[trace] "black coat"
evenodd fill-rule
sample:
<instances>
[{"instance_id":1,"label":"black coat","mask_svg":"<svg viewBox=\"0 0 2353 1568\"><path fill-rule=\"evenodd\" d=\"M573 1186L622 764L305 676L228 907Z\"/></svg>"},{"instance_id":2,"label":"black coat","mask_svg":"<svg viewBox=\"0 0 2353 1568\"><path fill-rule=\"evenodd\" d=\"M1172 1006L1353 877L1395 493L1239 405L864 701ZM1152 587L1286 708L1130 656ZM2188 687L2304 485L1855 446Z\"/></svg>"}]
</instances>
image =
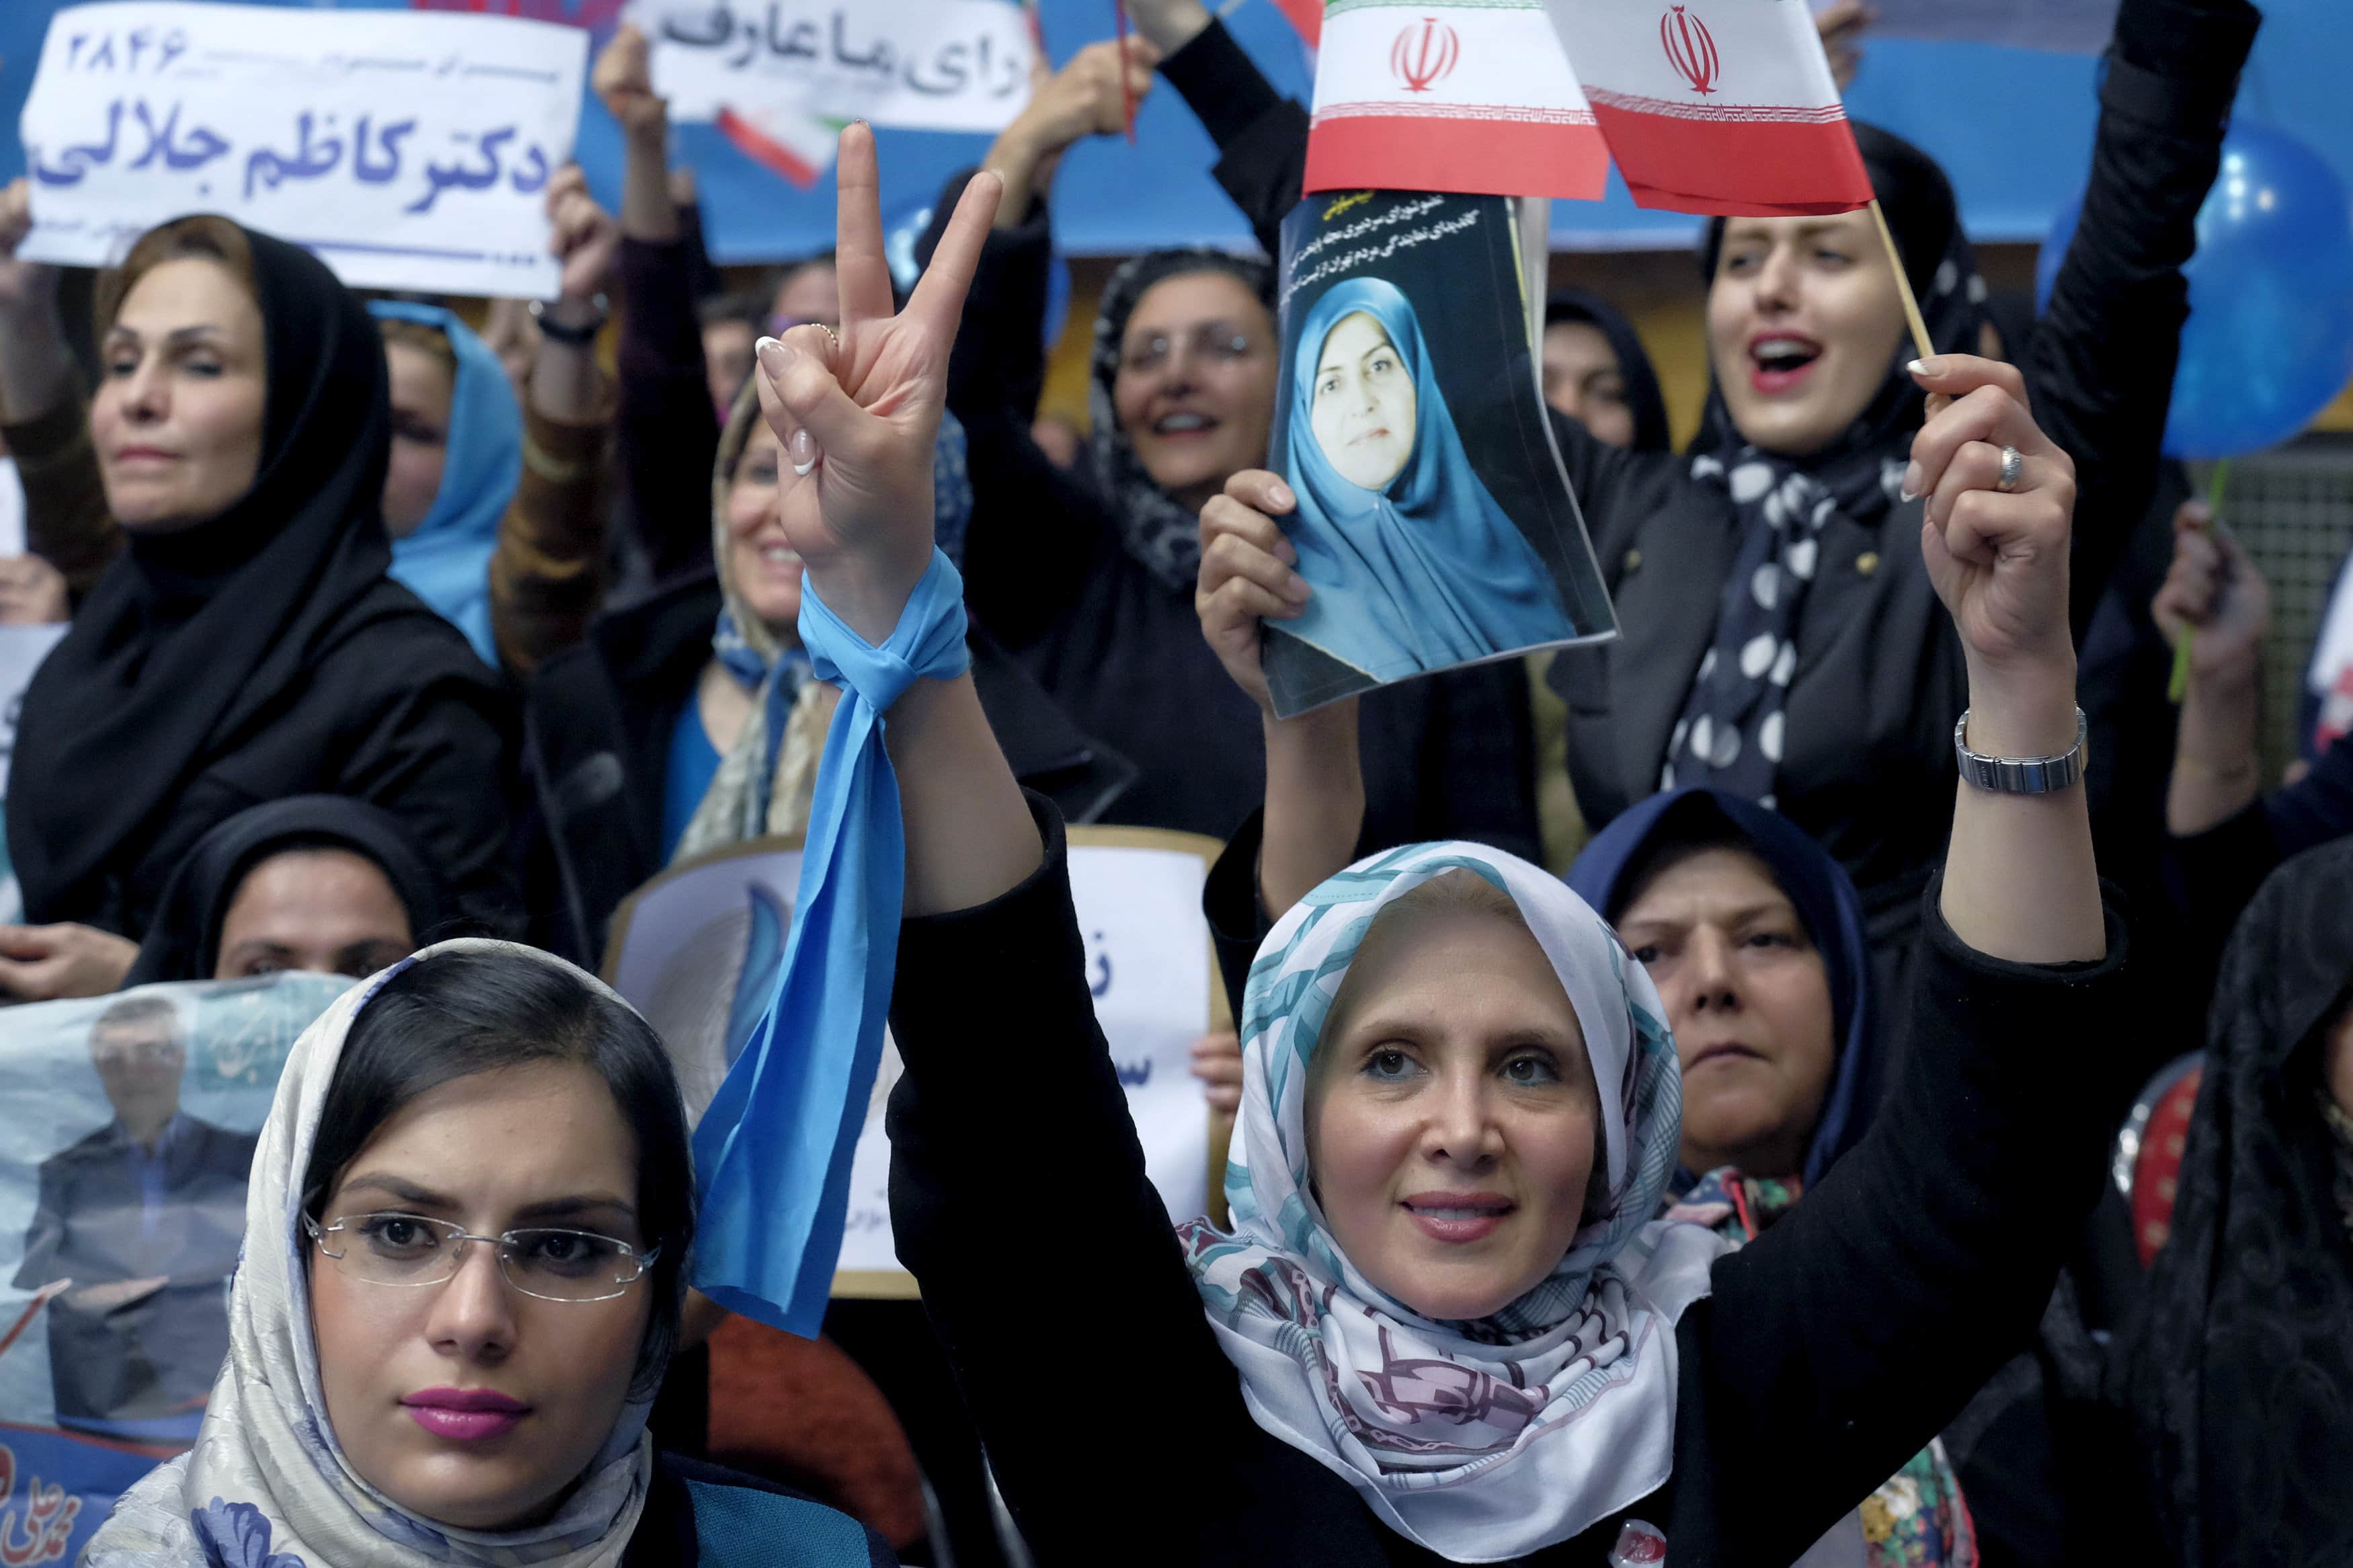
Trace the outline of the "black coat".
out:
<instances>
[{"instance_id":1,"label":"black coat","mask_svg":"<svg viewBox=\"0 0 2353 1568\"><path fill-rule=\"evenodd\" d=\"M1007 1500L1042 1568L1096 1562L1312 1568L1440 1562L1384 1526L1343 1480L1253 1423L1152 1184L1089 996L1059 822L1039 803L1047 863L1025 883L987 906L903 923L892 1023L906 1069L890 1100L892 1223L902 1259L915 1275ZM1912 1023L1920 1048L1874 1128L1808 1198L1759 1240L1715 1264L1712 1293L1682 1318L1672 1478L1664 1488L1527 1563L1599 1565L1629 1515L1663 1528L1676 1568L1788 1563L1919 1449L2035 1328L2065 1250L2103 1179L2104 1131L2129 1086L2112 1071L2100 1025L2119 990L2125 932L2112 915L2105 962L2052 969L2002 963L1968 950L1931 904ZM1007 1128L1050 1129L1053 1169L1017 1196L1025 1216L1008 1231L1006 1189L973 1175L1002 1167ZM1000 1042L976 1041L974 1020L1006 1020ZM1008 1288L1008 1258L1048 1290Z\"/></svg>"},{"instance_id":2,"label":"black coat","mask_svg":"<svg viewBox=\"0 0 2353 1568\"><path fill-rule=\"evenodd\" d=\"M2073 588L2078 637L2154 487L2187 292L2179 269L2195 247L2195 217L2218 168L2222 125L2260 16L2242 0L2126 0L2101 95L2102 114L2083 218L2025 369L2038 424L2078 466ZM1900 949L1915 928L1920 889L1941 856L1956 775L1951 733L1967 698L1961 649L1930 585L1919 553L1920 506L1894 506L1875 528L1840 519L1822 536L1820 565L1800 616L1777 805L1842 860L1866 900L1876 949ZM1739 542L1731 502L1723 489L1693 479L1683 458L1618 451L1562 419L1555 426L1623 629L1618 641L1562 650L1548 677L1569 708L1566 761L1584 817L1597 827L1658 788L1671 735L1715 629L1722 587ZM1232 40L1214 26L1163 65L1219 144L1219 177L1269 244L1301 188L1307 117L1276 95Z\"/></svg>"},{"instance_id":3,"label":"black coat","mask_svg":"<svg viewBox=\"0 0 2353 1568\"><path fill-rule=\"evenodd\" d=\"M609 920L624 898L663 868L661 832L671 732L712 655L711 639L723 598L715 577L703 575L599 620L585 642L549 659L533 678L525 700L524 776L531 805L526 816L524 863L534 943L593 971L601 965ZM1134 772L1124 758L1085 735L985 636L971 638L974 680L1000 744L1023 783L1047 793L1075 820L1094 821L1119 795Z\"/></svg>"}]
</instances>

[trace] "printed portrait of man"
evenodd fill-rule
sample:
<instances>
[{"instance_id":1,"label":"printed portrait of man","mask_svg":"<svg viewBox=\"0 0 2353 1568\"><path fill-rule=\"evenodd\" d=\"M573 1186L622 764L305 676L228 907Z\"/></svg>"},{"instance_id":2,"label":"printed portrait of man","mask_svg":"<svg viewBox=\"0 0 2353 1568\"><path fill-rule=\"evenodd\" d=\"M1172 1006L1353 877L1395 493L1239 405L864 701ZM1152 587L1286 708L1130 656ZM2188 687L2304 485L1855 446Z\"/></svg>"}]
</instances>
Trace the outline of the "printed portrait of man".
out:
<instances>
[{"instance_id":1,"label":"printed portrait of man","mask_svg":"<svg viewBox=\"0 0 2353 1568\"><path fill-rule=\"evenodd\" d=\"M15 1286L29 1291L63 1279L70 1285L46 1311L57 1414L59 1426L118 1436L192 1436L228 1346L225 1286L237 1263L242 1236L247 1183L258 1134L218 1128L181 1110L188 1038L180 1009L164 996L131 996L101 1012L89 1036L92 1061L114 1115L108 1124L41 1163L36 1210Z\"/></svg>"}]
</instances>

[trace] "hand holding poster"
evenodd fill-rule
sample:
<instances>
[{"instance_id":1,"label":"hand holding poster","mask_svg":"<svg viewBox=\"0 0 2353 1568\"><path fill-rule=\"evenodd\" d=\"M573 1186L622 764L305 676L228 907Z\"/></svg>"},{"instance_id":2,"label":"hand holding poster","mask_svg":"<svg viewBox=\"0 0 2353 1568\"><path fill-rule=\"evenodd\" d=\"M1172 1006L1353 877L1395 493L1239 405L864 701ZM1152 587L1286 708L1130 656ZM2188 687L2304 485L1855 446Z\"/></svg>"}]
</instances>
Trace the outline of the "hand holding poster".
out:
<instances>
[{"instance_id":1,"label":"hand holding poster","mask_svg":"<svg viewBox=\"0 0 2353 1568\"><path fill-rule=\"evenodd\" d=\"M22 121L36 225L19 254L28 259L100 267L119 260L141 231L188 212L213 211L314 250L351 285L553 298L558 279L541 192L573 153L588 39L580 28L510 18L411 11L310 10L157 0L122 0L63 8L52 19Z\"/></svg>"},{"instance_id":2,"label":"hand holding poster","mask_svg":"<svg viewBox=\"0 0 2353 1568\"><path fill-rule=\"evenodd\" d=\"M1021 7L1008 0L638 0L629 15L652 41L654 83L680 121L712 121L728 110L764 124L789 123L814 115L913 129L996 132L1005 128L1026 102L1036 47Z\"/></svg>"},{"instance_id":3,"label":"hand holding poster","mask_svg":"<svg viewBox=\"0 0 2353 1568\"><path fill-rule=\"evenodd\" d=\"M1504 197L1363 192L1302 202L1283 222L1280 299L1282 345L1270 458L1298 496L1296 510L1280 521L1313 595L1297 618L1266 623L1262 658L1276 713L1283 717L1388 682L1547 646L1614 636L1616 622L1539 398L1513 208Z\"/></svg>"}]
</instances>

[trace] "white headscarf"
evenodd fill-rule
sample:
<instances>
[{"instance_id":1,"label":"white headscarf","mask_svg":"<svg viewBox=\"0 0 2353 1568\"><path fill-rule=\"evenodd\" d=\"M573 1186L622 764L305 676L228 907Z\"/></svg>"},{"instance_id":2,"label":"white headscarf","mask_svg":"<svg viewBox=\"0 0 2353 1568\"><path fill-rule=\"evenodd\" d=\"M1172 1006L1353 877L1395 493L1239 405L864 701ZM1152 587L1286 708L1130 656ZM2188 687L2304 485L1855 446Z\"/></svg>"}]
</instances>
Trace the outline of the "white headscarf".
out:
<instances>
[{"instance_id":1,"label":"white headscarf","mask_svg":"<svg viewBox=\"0 0 2353 1568\"><path fill-rule=\"evenodd\" d=\"M248 1186L246 1243L230 1297L230 1353L212 1393L195 1448L151 1473L123 1496L86 1552L86 1568L417 1568L444 1564L599 1568L622 1561L644 1505L652 1467L645 1405L632 1403L575 1489L552 1519L528 1530L497 1533L463 1531L428 1521L392 1502L352 1470L328 1421L309 1312L301 1186L330 1087L353 1022L385 983L409 964L448 952L495 952L562 968L602 992L600 983L543 952L515 944L472 939L438 943L351 988L300 1037L291 1051L259 1142Z\"/></svg>"},{"instance_id":2,"label":"white headscarf","mask_svg":"<svg viewBox=\"0 0 2353 1568\"><path fill-rule=\"evenodd\" d=\"M1673 1043L1653 984L1597 914L1566 886L1528 863L1478 845L1418 845L1366 859L1324 882L1276 924L1253 963L1244 996L1244 1092L1226 1180L1232 1233L1197 1221L1179 1231L1215 1332L1240 1374L1247 1405L1260 1426L1346 1479L1388 1526L1451 1561L1509 1560L1568 1539L1658 1489L1672 1471L1677 1369L1674 1325L1688 1304L1709 1292L1709 1269L1725 1244L1700 1226L1651 1220L1678 1157L1681 1086ZM1308 1067L1342 982L1377 912L1413 888L1455 869L1477 875L1510 896L1560 979L1583 1030L1603 1125L1602 1192L1554 1273L1493 1316L1468 1323L1428 1320L1371 1284L1339 1249L1310 1186L1304 1128Z\"/></svg>"}]
</instances>

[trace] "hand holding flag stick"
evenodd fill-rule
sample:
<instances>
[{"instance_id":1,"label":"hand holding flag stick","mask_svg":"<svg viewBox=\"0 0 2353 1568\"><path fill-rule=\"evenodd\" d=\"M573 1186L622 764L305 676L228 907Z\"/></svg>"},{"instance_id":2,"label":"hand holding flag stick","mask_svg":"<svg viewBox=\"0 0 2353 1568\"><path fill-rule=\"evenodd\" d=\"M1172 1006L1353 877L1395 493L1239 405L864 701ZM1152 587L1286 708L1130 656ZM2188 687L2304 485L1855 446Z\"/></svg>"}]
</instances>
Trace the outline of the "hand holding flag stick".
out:
<instances>
[{"instance_id":1,"label":"hand holding flag stick","mask_svg":"<svg viewBox=\"0 0 2353 1568\"><path fill-rule=\"evenodd\" d=\"M1124 68L1120 74L1123 105L1123 116L1125 139L1132 146L1136 141L1134 126L1136 101ZM1114 40L1124 62L1126 55L1128 28L1126 10L1123 0L1113 0L1114 24Z\"/></svg>"}]
</instances>

